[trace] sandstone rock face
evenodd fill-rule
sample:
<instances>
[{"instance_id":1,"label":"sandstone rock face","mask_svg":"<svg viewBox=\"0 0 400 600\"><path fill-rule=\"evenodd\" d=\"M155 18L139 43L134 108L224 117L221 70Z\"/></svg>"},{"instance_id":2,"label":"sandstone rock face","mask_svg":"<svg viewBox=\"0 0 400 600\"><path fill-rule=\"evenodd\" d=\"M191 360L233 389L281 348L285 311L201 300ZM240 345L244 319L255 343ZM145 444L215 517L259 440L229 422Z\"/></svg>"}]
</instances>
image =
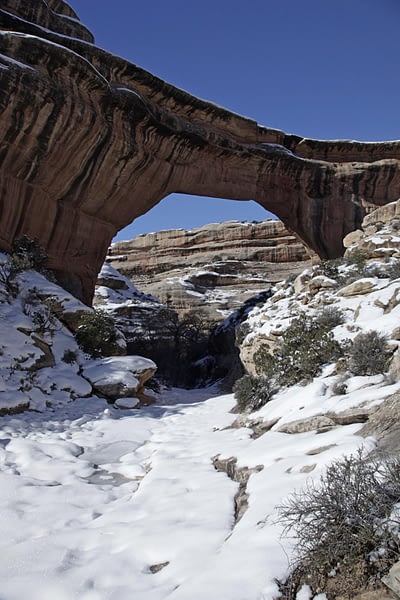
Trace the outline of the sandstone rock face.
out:
<instances>
[{"instance_id":1,"label":"sandstone rock face","mask_svg":"<svg viewBox=\"0 0 400 600\"><path fill-rule=\"evenodd\" d=\"M394 259L398 260L400 257L400 199L377 209L365 217L362 224L362 230L348 234L344 240L344 245L346 249L345 256L351 258L353 253L361 254L368 260L377 259L383 263L388 262Z\"/></svg>"},{"instance_id":2,"label":"sandstone rock face","mask_svg":"<svg viewBox=\"0 0 400 600\"><path fill-rule=\"evenodd\" d=\"M336 261L324 261L305 270L293 281L288 280L280 282L271 289L272 294L265 304L247 315L243 325L245 334L239 342L240 350L240 359L246 371L251 374L257 375L253 356L262 346L267 345L272 356L281 343L282 337L292 319L302 312L317 315L319 311L332 310L345 311L347 324L341 334L346 339L354 340L359 333L373 330L381 320L392 314L393 322L389 322L384 332L388 335L391 357L389 365L389 378L393 381L400 381L400 365L399 332L395 315L400 303L400 234L400 200L388 204L367 215L356 235L350 234L345 239L346 252L343 259ZM377 315L376 319L371 318L371 314Z\"/></svg>"},{"instance_id":3,"label":"sandstone rock face","mask_svg":"<svg viewBox=\"0 0 400 600\"><path fill-rule=\"evenodd\" d=\"M274 283L300 271L310 264L310 257L303 244L285 228L282 222L269 220L259 223L242 223L235 221L209 225L191 230L169 230L139 236L131 241L115 243L111 246L106 261L140 287L144 292L155 296L182 315L188 311L201 311L212 325L239 308L249 298L268 288ZM98 279L97 285L102 285Z\"/></svg>"},{"instance_id":4,"label":"sandstone rock face","mask_svg":"<svg viewBox=\"0 0 400 600\"><path fill-rule=\"evenodd\" d=\"M248 261L268 262L273 265L298 261L309 260L309 255L301 242L278 220L268 220L261 222L244 222L232 221L216 224L211 224L190 230L167 230L138 236L133 240L125 242L117 242L111 246L106 262L115 263L116 269L145 274L151 273L155 275L160 271L166 271L182 265L201 265L214 260L218 257L222 260L234 259Z\"/></svg>"},{"instance_id":5,"label":"sandstone rock face","mask_svg":"<svg viewBox=\"0 0 400 600\"><path fill-rule=\"evenodd\" d=\"M310 247L323 257L334 257L343 253L342 237L358 227L368 209L396 200L400 195L400 142L372 143L309 140L264 127L169 85L142 69L96 47L90 34L64 0L3 0L0 12L0 248L8 250L13 239L23 234L37 238L49 255L48 266L57 271L61 283L90 304L97 275L114 234L173 192L240 200L252 199L274 213Z\"/></svg>"}]
</instances>

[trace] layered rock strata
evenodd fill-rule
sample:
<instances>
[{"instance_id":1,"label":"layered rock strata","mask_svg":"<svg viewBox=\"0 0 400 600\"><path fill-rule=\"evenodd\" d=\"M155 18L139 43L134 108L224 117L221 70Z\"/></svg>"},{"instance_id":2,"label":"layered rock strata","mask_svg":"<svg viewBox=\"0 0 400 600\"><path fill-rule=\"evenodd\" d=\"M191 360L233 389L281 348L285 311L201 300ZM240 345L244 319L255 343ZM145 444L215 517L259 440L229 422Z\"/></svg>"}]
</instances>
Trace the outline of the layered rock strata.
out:
<instances>
[{"instance_id":1,"label":"layered rock strata","mask_svg":"<svg viewBox=\"0 0 400 600\"><path fill-rule=\"evenodd\" d=\"M23 234L38 238L49 255L48 266L58 272L60 281L89 304L91 300L97 275L114 234L173 192L240 200L252 199L275 214L311 248L324 258L341 255L343 236L358 227L369 209L397 199L400 195L400 142L370 143L310 140L265 127L191 95L168 84L142 69L95 46L92 37L69 6L61 0L33 0L29 3L18 0L3 0L0 14L0 249L8 250L13 240Z\"/></svg>"},{"instance_id":2,"label":"layered rock strata","mask_svg":"<svg viewBox=\"0 0 400 600\"><path fill-rule=\"evenodd\" d=\"M190 230L167 230L139 236L130 241L116 243L111 246L106 261L138 285L140 289L155 296L182 315L189 311L201 311L208 320L210 327L240 307L249 298L268 288L274 283L303 270L310 262L310 256L303 244L285 228L281 221L267 220L262 222L244 223L233 221L208 225Z\"/></svg>"}]
</instances>

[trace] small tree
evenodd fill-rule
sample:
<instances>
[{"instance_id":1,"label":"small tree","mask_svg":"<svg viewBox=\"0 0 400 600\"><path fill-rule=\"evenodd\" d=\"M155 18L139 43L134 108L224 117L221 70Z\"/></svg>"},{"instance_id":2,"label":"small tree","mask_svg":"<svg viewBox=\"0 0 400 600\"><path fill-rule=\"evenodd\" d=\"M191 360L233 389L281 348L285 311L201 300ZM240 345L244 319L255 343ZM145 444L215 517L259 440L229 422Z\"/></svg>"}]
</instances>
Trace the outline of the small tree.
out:
<instances>
[{"instance_id":1,"label":"small tree","mask_svg":"<svg viewBox=\"0 0 400 600\"><path fill-rule=\"evenodd\" d=\"M75 335L77 342L84 352L88 353L91 357L108 356L118 353L117 332L113 319L103 309L97 309L91 312L88 312L81 316L77 330Z\"/></svg>"},{"instance_id":2,"label":"small tree","mask_svg":"<svg viewBox=\"0 0 400 600\"><path fill-rule=\"evenodd\" d=\"M38 333L43 334L49 333L49 334L53 335L55 331L61 329L61 324L57 317L59 313L59 303L56 297L49 297L37 306L37 308L31 312L31 317Z\"/></svg>"}]
</instances>

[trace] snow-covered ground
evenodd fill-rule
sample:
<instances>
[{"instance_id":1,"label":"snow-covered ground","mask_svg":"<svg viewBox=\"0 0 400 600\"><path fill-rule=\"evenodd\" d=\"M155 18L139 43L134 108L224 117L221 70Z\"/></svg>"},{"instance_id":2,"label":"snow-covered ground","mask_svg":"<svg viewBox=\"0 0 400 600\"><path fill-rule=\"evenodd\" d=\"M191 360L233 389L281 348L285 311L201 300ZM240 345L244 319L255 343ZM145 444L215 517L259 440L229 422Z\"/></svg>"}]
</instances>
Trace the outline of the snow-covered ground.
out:
<instances>
[{"instance_id":1,"label":"snow-covered ground","mask_svg":"<svg viewBox=\"0 0 400 600\"><path fill-rule=\"evenodd\" d=\"M282 537L277 508L292 491L301 489L310 478L317 481L329 463L364 446L366 454L375 447L376 440L359 435L368 412L400 389L399 358L400 278L388 272L388 264L376 262L359 280L344 286L312 269L292 281L277 285L273 296L247 314L247 334L241 345L242 357L251 362L257 344L274 342L299 311L312 316L330 305L342 311L345 321L332 330L337 340L352 339L360 333L374 329L386 334L394 355L388 375L347 376L345 394L335 392L338 374L334 364L327 365L311 383L280 389L261 410L241 417L231 411L235 404L233 395L220 396L217 387L200 390L162 390L153 406L140 406L123 387L112 395L113 406L98 396L98 374L109 366L108 380L122 384L149 365L139 358L127 358L87 359L72 334L78 314L89 310L54 283L31 271L17 276L18 294L0 280L0 411L30 408L21 414L2 416L0 434L0 600L274 600L280 597L277 581L287 577L296 541ZM103 284L102 295L108 309L112 306L155 303L126 282L108 290ZM384 234L393 260L400 260L395 239L382 228L375 240L375 247ZM303 586L295 600L327 600L323 594L313 596L308 586ZM242 477L240 485L226 466L228 459ZM118 277L110 268L104 272L104 279ZM7 258L0 255L0 271ZM249 476L245 490L246 467Z\"/></svg>"},{"instance_id":2,"label":"snow-covered ground","mask_svg":"<svg viewBox=\"0 0 400 600\"><path fill-rule=\"evenodd\" d=\"M234 406L233 395L215 397L216 389L204 390L170 390L162 393L156 405L142 409L116 410L98 398L86 398L41 414L27 413L3 418L0 436L0 506L1 556L0 564L1 600L107 600L209 600L216 597L225 600L271 600L279 596L275 578L285 578L292 541L280 538L281 528L276 522L276 505L292 490L301 486L311 474L317 477L326 464L336 457L354 452L361 443L373 447L373 439L362 440L357 434L361 424L338 427L324 433L313 431L297 434L278 433L279 421L270 431L254 440L250 428L229 428L237 416L228 411ZM321 384L315 383L310 386L285 390L260 411L265 420L291 413L291 418L321 411ZM212 459L218 455L222 458L237 457L239 467L264 467L251 475L248 484L249 508L235 525L234 498L239 486L225 474L214 469ZM363 382L373 386L379 396L380 382L376 379ZM366 398L372 394L368 386L364 392ZM346 404L351 404L351 393L346 396Z\"/></svg>"}]
</instances>

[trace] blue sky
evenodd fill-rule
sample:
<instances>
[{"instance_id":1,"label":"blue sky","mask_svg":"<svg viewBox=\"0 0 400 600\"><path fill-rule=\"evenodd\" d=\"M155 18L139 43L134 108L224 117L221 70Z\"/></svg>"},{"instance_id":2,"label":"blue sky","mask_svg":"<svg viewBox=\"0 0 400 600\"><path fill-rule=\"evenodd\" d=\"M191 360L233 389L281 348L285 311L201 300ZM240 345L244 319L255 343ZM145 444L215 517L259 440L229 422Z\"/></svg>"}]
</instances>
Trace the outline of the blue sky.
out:
<instances>
[{"instance_id":1,"label":"blue sky","mask_svg":"<svg viewBox=\"0 0 400 600\"><path fill-rule=\"evenodd\" d=\"M327 139L389 140L399 138L400 79L398 75L400 52L398 29L400 18L400 2L396 0L233 0L153 0L148 2L129 0L68 0L81 19L95 35L96 44L137 64L178 87L252 118L264 125L308 137ZM129 239L140 233L178 227L188 228L229 219L249 220L266 218L268 214L255 203L188 197L173 195L121 232L117 239Z\"/></svg>"}]
</instances>

